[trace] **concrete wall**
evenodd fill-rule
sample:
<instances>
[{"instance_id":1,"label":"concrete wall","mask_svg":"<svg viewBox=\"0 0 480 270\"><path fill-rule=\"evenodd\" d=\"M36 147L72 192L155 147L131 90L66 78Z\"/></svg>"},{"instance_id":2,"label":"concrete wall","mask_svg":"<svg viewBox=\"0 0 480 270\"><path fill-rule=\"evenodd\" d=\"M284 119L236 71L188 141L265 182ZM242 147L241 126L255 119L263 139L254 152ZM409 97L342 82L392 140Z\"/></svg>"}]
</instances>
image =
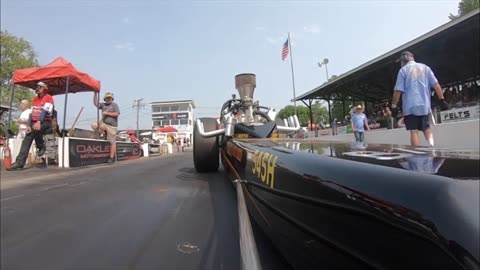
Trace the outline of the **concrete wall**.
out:
<instances>
[{"instance_id":1,"label":"concrete wall","mask_svg":"<svg viewBox=\"0 0 480 270\"><path fill-rule=\"evenodd\" d=\"M434 138L436 147L444 147L462 149L475 149L479 150L480 146L480 119L466 121L440 124L433 127ZM365 141L368 143L382 143L393 144L410 145L410 137L409 132L404 127L399 129L370 131L365 133ZM331 135L314 138L315 139L330 141L345 141L350 142L354 141L354 134L343 134L341 135L331 136ZM421 145L428 146L427 142L421 132ZM308 137L312 139L313 135Z\"/></svg>"}]
</instances>

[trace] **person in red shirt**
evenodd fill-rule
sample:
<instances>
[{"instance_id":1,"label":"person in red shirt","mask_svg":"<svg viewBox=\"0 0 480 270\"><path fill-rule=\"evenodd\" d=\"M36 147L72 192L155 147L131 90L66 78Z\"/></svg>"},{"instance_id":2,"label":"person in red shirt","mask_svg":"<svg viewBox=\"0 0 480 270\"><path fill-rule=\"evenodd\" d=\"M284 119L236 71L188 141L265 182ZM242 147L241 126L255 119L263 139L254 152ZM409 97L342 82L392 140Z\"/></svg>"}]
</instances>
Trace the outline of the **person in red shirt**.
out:
<instances>
[{"instance_id":1,"label":"person in red shirt","mask_svg":"<svg viewBox=\"0 0 480 270\"><path fill-rule=\"evenodd\" d=\"M131 142L137 143L141 143L141 141L137 138L132 130L127 130L127 135L128 133Z\"/></svg>"},{"instance_id":2,"label":"person in red shirt","mask_svg":"<svg viewBox=\"0 0 480 270\"><path fill-rule=\"evenodd\" d=\"M45 144L43 138L46 131L52 128L52 123L51 123L54 106L54 101L51 95L48 94L48 87L45 83L41 81L37 83L36 94L31 103L31 113L29 123L26 134L24 138L18 155L15 162L10 167L5 169L10 171L23 169L33 140L35 140L38 156L43 156L45 153Z\"/></svg>"}]
</instances>

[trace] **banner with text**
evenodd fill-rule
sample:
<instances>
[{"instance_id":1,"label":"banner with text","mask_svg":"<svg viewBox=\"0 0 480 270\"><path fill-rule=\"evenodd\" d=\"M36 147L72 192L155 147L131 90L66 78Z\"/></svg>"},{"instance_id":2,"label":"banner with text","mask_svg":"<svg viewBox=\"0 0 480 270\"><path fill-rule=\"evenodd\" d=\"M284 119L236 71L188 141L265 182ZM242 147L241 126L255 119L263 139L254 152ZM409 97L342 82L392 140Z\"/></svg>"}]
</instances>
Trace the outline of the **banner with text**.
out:
<instances>
[{"instance_id":1,"label":"banner with text","mask_svg":"<svg viewBox=\"0 0 480 270\"><path fill-rule=\"evenodd\" d=\"M453 109L440 112L441 118L441 123L460 121L475 119L478 119L480 116L480 106L472 106L468 107L458 108L453 108Z\"/></svg>"},{"instance_id":2,"label":"banner with text","mask_svg":"<svg viewBox=\"0 0 480 270\"><path fill-rule=\"evenodd\" d=\"M117 142L116 146L117 156L117 161L120 161L133 159L140 158L142 154L142 149L141 144L136 143L122 142Z\"/></svg>"},{"instance_id":3,"label":"banner with text","mask_svg":"<svg viewBox=\"0 0 480 270\"><path fill-rule=\"evenodd\" d=\"M69 167L76 167L97 164L106 163L109 157L110 153L110 143L107 141L85 140L73 138L69 138Z\"/></svg>"}]
</instances>

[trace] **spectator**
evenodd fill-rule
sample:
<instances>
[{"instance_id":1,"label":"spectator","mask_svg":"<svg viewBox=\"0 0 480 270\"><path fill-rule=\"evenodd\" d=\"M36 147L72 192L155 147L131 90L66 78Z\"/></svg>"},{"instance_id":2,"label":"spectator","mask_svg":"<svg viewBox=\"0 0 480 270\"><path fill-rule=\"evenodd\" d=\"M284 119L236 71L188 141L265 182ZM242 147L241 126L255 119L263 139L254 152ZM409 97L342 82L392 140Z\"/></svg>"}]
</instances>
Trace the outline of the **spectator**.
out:
<instances>
[{"instance_id":1,"label":"spectator","mask_svg":"<svg viewBox=\"0 0 480 270\"><path fill-rule=\"evenodd\" d=\"M118 105L114 102L114 98L113 94L109 92L105 93L103 103L98 103L98 92L94 92L93 104L99 109L102 110L102 119L99 124L96 122L92 123L92 128L101 134L105 132L107 133L107 138L110 143L110 156L107 163L112 163L115 161L116 149L116 138L118 123L118 118L120 114Z\"/></svg>"},{"instance_id":2,"label":"spectator","mask_svg":"<svg viewBox=\"0 0 480 270\"><path fill-rule=\"evenodd\" d=\"M334 118L334 119L331 124L332 129L332 133L333 135L337 135L337 118Z\"/></svg>"},{"instance_id":3,"label":"spectator","mask_svg":"<svg viewBox=\"0 0 480 270\"><path fill-rule=\"evenodd\" d=\"M45 144L43 136L46 134L46 131L52 129L52 114L54 105L54 101L51 95L48 94L48 87L45 83L41 81L37 83L36 91L36 96L32 99L31 106L31 112L25 135L18 155L15 162L6 170L12 171L17 170L22 170L24 166L33 141L35 140L37 151L37 156L43 156L45 153Z\"/></svg>"},{"instance_id":4,"label":"spectator","mask_svg":"<svg viewBox=\"0 0 480 270\"><path fill-rule=\"evenodd\" d=\"M180 138L176 140L177 152L180 152L180 147L182 150L183 153L184 151L184 147L182 143L182 141Z\"/></svg>"},{"instance_id":5,"label":"spectator","mask_svg":"<svg viewBox=\"0 0 480 270\"><path fill-rule=\"evenodd\" d=\"M18 134L18 138L23 138L26 136L27 130L29 127L29 125L31 110L32 109L28 108L29 104L28 100L22 100L20 106L22 112L20 116L17 121L17 122L19 129Z\"/></svg>"},{"instance_id":6,"label":"spectator","mask_svg":"<svg viewBox=\"0 0 480 270\"><path fill-rule=\"evenodd\" d=\"M356 112L352 117L351 125L353 130L356 142L360 142L363 143L364 141L364 127L366 126L368 131L370 129L368 125L368 120L366 116L363 112L363 108L361 104L356 107Z\"/></svg>"},{"instance_id":7,"label":"spectator","mask_svg":"<svg viewBox=\"0 0 480 270\"><path fill-rule=\"evenodd\" d=\"M394 115L398 112L397 105L402 94L403 94L403 102L402 111L404 118L406 129L410 131L411 145L418 145L419 141L418 130L422 131L430 146L434 146L434 140L429 121L429 115L431 112L431 88L434 88L440 100L442 109L448 109L448 104L446 104L441 87L432 70L427 65L415 62L413 54L407 51L402 53L399 60L401 63L401 69L399 70L392 100L392 111Z\"/></svg>"},{"instance_id":8,"label":"spectator","mask_svg":"<svg viewBox=\"0 0 480 270\"><path fill-rule=\"evenodd\" d=\"M385 119L387 129L392 129L393 127L393 122L394 120L392 116L392 113L387 103L384 108L383 111L384 121Z\"/></svg>"}]
</instances>

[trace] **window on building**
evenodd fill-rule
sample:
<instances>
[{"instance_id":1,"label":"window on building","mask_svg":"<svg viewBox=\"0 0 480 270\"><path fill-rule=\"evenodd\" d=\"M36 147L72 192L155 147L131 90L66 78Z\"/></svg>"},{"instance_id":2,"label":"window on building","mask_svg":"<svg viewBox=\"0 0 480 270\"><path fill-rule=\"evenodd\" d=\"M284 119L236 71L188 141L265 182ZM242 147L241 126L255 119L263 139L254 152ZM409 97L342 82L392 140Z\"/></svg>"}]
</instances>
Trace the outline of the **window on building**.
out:
<instances>
[{"instance_id":1,"label":"window on building","mask_svg":"<svg viewBox=\"0 0 480 270\"><path fill-rule=\"evenodd\" d=\"M178 110L181 111L188 111L188 106L184 105L180 105Z\"/></svg>"},{"instance_id":2,"label":"window on building","mask_svg":"<svg viewBox=\"0 0 480 270\"><path fill-rule=\"evenodd\" d=\"M166 126L170 125L169 120L161 120L160 123L161 126Z\"/></svg>"},{"instance_id":3,"label":"window on building","mask_svg":"<svg viewBox=\"0 0 480 270\"><path fill-rule=\"evenodd\" d=\"M187 119L180 119L180 125L187 125L188 121Z\"/></svg>"},{"instance_id":4,"label":"window on building","mask_svg":"<svg viewBox=\"0 0 480 270\"><path fill-rule=\"evenodd\" d=\"M170 107L168 106L165 106L161 107L161 109L162 112L166 112L170 111Z\"/></svg>"},{"instance_id":5,"label":"window on building","mask_svg":"<svg viewBox=\"0 0 480 270\"><path fill-rule=\"evenodd\" d=\"M152 108L152 112L160 112L160 107L155 106L153 107Z\"/></svg>"},{"instance_id":6,"label":"window on building","mask_svg":"<svg viewBox=\"0 0 480 270\"><path fill-rule=\"evenodd\" d=\"M179 125L179 120L177 119L173 119L175 120L171 120L171 125Z\"/></svg>"},{"instance_id":7,"label":"window on building","mask_svg":"<svg viewBox=\"0 0 480 270\"><path fill-rule=\"evenodd\" d=\"M177 105L173 105L171 106L170 107L170 111L178 111L179 110L179 106Z\"/></svg>"}]
</instances>

